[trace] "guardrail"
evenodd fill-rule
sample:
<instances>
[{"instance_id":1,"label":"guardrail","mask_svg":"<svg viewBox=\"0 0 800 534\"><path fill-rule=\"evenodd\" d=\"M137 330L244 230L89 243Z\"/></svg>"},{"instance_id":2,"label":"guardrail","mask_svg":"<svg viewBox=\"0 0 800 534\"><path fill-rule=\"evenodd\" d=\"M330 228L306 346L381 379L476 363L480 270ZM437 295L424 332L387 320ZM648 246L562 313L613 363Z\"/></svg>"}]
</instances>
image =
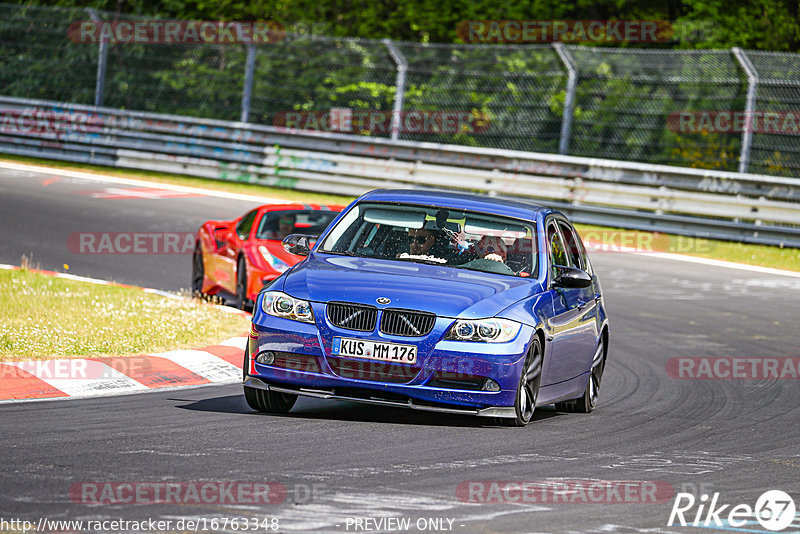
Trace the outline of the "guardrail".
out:
<instances>
[{"instance_id":1,"label":"guardrail","mask_svg":"<svg viewBox=\"0 0 800 534\"><path fill-rule=\"evenodd\" d=\"M156 114L0 96L0 152L119 167L175 173L208 178L355 196L371 189L385 187L434 187L530 198L561 209L579 222L800 248L800 179L704 170L537 153L402 141Z\"/></svg>"}]
</instances>

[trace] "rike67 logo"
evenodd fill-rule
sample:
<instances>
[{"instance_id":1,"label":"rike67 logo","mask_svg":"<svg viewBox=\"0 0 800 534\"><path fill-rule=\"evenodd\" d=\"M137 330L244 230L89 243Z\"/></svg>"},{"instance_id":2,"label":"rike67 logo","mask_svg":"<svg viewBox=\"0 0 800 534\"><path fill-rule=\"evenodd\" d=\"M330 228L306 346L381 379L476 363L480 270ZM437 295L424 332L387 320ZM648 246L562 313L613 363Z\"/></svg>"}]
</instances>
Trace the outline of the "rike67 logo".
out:
<instances>
[{"instance_id":1,"label":"rike67 logo","mask_svg":"<svg viewBox=\"0 0 800 534\"><path fill-rule=\"evenodd\" d=\"M792 525L795 518L796 506L791 496L781 490L768 490L760 496L753 507L748 504L720 504L718 491L709 499L709 495L704 494L697 498L692 493L677 493L667 526L687 526L709 528L731 527L749 532L759 532L751 528L759 525L769 531L781 531Z\"/></svg>"}]
</instances>

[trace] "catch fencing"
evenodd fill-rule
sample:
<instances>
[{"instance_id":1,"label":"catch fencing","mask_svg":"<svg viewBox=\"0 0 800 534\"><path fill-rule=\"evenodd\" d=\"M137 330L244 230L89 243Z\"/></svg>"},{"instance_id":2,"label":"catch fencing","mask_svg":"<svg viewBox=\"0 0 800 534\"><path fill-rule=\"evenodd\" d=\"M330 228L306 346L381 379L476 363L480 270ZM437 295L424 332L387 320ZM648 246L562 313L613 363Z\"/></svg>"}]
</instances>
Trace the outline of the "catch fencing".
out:
<instances>
[{"instance_id":1,"label":"catch fencing","mask_svg":"<svg viewBox=\"0 0 800 534\"><path fill-rule=\"evenodd\" d=\"M0 4L0 92L4 95L280 127L288 112L302 112L306 118L327 114L392 113L391 127L347 129L351 135L398 140L623 160L715 170L792 177L800 176L800 54L733 50L659 50L552 44L440 44L397 42L287 34L271 43L253 44L126 42L87 42L74 35L76 22L140 21L144 19L87 9ZM470 114L473 124L458 129L408 128L398 123L403 113ZM745 116L744 127L724 126ZM341 123L327 130L346 131Z\"/></svg>"}]
</instances>

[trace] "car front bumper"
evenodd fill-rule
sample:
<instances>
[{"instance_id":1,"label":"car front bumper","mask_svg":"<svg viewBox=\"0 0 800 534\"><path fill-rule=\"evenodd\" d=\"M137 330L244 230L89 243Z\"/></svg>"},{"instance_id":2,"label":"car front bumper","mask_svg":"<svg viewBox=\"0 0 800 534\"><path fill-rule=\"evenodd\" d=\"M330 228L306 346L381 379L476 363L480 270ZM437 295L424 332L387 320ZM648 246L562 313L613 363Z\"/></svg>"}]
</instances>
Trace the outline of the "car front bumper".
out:
<instances>
[{"instance_id":1,"label":"car front bumper","mask_svg":"<svg viewBox=\"0 0 800 534\"><path fill-rule=\"evenodd\" d=\"M433 331L423 339L333 329L326 324L320 326L259 314L260 324L253 323L249 340L249 360L244 386L317 398L335 399L437 412L495 417L515 417L514 406L520 375L534 330L524 324L515 340L505 343L486 343L447 341L441 339L453 320L440 317ZM358 358L341 358L331 354L332 337L362 338L385 342L417 345L417 362L413 365L390 365L393 374L384 378L375 369L385 368L389 364ZM267 351L280 355L282 364L265 365L255 361L255 357ZM499 391L488 391L479 385L486 379L491 379L499 385Z\"/></svg>"}]
</instances>

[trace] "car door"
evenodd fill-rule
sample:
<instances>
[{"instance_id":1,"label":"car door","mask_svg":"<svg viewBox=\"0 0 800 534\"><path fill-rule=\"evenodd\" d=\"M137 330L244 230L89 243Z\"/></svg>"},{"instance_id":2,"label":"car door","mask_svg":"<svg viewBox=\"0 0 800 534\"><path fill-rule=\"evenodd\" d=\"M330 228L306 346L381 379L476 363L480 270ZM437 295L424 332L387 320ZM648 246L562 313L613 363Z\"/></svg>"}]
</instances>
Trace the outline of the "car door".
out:
<instances>
[{"instance_id":1,"label":"car door","mask_svg":"<svg viewBox=\"0 0 800 534\"><path fill-rule=\"evenodd\" d=\"M236 290L237 263L238 255L242 245L249 237L257 215L259 210L253 210L245 215L236 225L233 232L230 232L227 236L225 249L220 256L220 269L225 272L224 281L219 284L229 292L235 294Z\"/></svg>"},{"instance_id":2,"label":"car door","mask_svg":"<svg viewBox=\"0 0 800 534\"><path fill-rule=\"evenodd\" d=\"M577 369L587 371L591 368L591 363L595 353L599 336L600 323L599 314L599 293L597 280L592 271L585 249L578 233L568 221L558 218L557 223L564 239L564 243L572 265L585 271L592 276L593 282L589 287L574 289L577 298L576 307L583 312L580 318L580 353L582 357Z\"/></svg>"},{"instance_id":3,"label":"car door","mask_svg":"<svg viewBox=\"0 0 800 534\"><path fill-rule=\"evenodd\" d=\"M548 282L553 304L553 313L548 322L548 328L552 337L550 359L545 380L549 384L559 383L579 375L589 369L586 360L586 354L591 343L592 331L591 319L587 317L587 295L592 292L583 288L568 288L556 287L554 282L564 267L581 267L580 261L569 249L562 231L562 220L552 217L546 224L546 233L549 265Z\"/></svg>"}]
</instances>

